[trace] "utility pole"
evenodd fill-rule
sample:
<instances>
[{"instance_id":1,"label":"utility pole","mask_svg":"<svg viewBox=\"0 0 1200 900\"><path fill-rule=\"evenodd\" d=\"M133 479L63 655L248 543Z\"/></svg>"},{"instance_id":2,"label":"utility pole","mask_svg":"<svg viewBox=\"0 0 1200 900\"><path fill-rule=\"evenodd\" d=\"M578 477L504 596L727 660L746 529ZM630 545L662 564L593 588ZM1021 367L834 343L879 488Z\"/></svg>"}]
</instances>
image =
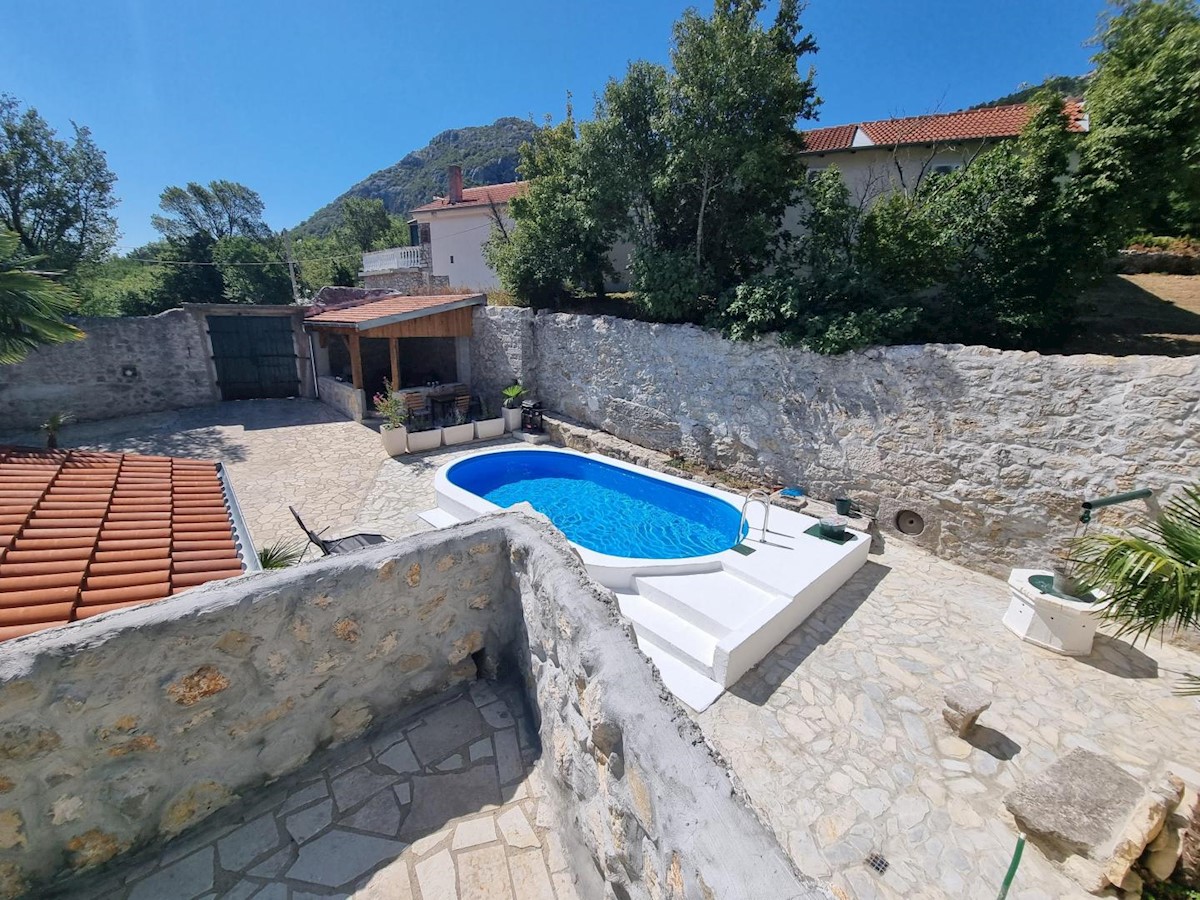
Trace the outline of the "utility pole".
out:
<instances>
[{"instance_id":1,"label":"utility pole","mask_svg":"<svg viewBox=\"0 0 1200 900\"><path fill-rule=\"evenodd\" d=\"M285 229L282 234L284 242L289 274L292 288L293 300L298 306L301 302L295 270L292 248L292 244L289 232Z\"/></svg>"}]
</instances>

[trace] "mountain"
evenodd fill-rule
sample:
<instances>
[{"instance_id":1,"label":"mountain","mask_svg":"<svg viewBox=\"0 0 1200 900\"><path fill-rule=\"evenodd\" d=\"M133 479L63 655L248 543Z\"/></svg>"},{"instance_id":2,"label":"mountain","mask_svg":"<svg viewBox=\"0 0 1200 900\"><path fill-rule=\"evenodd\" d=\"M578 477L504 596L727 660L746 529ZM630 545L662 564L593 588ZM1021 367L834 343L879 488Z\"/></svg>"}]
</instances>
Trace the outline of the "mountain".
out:
<instances>
[{"instance_id":1,"label":"mountain","mask_svg":"<svg viewBox=\"0 0 1200 900\"><path fill-rule=\"evenodd\" d=\"M531 138L537 127L531 121L513 117L503 117L488 125L447 130L437 135L424 148L411 152L395 164L370 175L314 214L292 232L296 237L326 235L339 223L341 203L349 197L382 198L387 211L404 216L412 209L430 201L435 196L447 193L446 168L452 164L462 165L465 186L510 182L518 179L519 146Z\"/></svg>"},{"instance_id":2,"label":"mountain","mask_svg":"<svg viewBox=\"0 0 1200 900\"><path fill-rule=\"evenodd\" d=\"M1066 97L1082 97L1086 89L1090 75L1081 75L1079 76L1051 76L1039 85L1026 86L1010 94L994 100L979 104L970 108L983 108L1022 103L1028 102L1036 93L1044 88L1049 88Z\"/></svg>"}]
</instances>

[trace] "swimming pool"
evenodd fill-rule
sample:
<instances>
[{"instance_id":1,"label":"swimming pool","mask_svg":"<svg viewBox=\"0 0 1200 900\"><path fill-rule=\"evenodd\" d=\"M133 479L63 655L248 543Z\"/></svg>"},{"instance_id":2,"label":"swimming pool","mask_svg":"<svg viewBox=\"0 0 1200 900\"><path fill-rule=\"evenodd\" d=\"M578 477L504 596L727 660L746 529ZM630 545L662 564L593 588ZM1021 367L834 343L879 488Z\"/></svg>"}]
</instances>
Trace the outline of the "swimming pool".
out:
<instances>
[{"instance_id":1,"label":"swimming pool","mask_svg":"<svg viewBox=\"0 0 1200 900\"><path fill-rule=\"evenodd\" d=\"M444 473L448 482L499 507L507 508L524 501L552 520L568 539L580 546L608 556L666 560L699 557L728 550L739 542L740 512L733 505L717 497L649 475L576 454L541 450L516 450L475 455L451 464Z\"/></svg>"}]
</instances>

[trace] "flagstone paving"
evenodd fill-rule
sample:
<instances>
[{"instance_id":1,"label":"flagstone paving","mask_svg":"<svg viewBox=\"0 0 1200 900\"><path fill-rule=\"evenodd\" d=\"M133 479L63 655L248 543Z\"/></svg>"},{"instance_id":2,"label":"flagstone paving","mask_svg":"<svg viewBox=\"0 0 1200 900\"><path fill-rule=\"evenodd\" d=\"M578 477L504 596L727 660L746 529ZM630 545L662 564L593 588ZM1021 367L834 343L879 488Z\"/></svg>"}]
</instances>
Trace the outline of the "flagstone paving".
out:
<instances>
[{"instance_id":1,"label":"flagstone paving","mask_svg":"<svg viewBox=\"0 0 1200 900\"><path fill-rule=\"evenodd\" d=\"M1180 672L1200 672L1200 655L1157 642L1136 648L1102 635L1087 659L1062 658L1019 641L999 623L1009 598L1007 585L893 541L728 693L696 720L728 760L757 808L802 871L827 881L846 897L994 898L1013 850L1017 831L1001 800L1013 785L1076 746L1107 753L1138 777L1166 767L1200 786L1200 700L1171 695ZM375 432L309 401L248 401L109 422L69 426L63 444L224 459L257 542L298 533L285 507L292 502L315 527L330 526L330 534L373 529L394 538L429 528L416 514L435 505L433 476L439 466L481 446L477 444L388 459ZM374 751L353 780L327 774L303 788L323 791L274 816L278 838L292 842L277 874L257 856L244 877L258 880L258 900L284 896L273 879L299 864L298 848L325 836L320 850L340 854L341 830L373 836L360 852L364 861L396 850L412 897L455 888L473 897L481 877L460 872L499 873L501 846L510 878L543 885L534 862L518 824L506 829L497 814L435 832L440 840L411 842L404 829L438 818L412 798L400 799L416 774L393 767L418 766L427 785L470 783L475 767L512 766L514 733L485 719L490 734L450 750L421 736ZM967 741L957 738L941 718L942 690L964 680L990 692L994 700ZM1028 847L1009 897L1032 900L1085 896L1035 850ZM197 846L185 867L155 869L162 881L225 871L220 844ZM401 830L391 830L393 807L370 791L376 777L393 778ZM346 894L313 883L292 897ZM872 851L888 860L883 874L865 864ZM389 885L366 897L410 897ZM536 822L529 797L518 802L529 822ZM337 795L360 798L343 810ZM246 834L271 835L266 822ZM549 868L552 885L561 881L562 870ZM385 834L361 826L380 822Z\"/></svg>"},{"instance_id":2,"label":"flagstone paving","mask_svg":"<svg viewBox=\"0 0 1200 900\"><path fill-rule=\"evenodd\" d=\"M543 806L536 734L531 730L517 687L480 681L392 724L374 736L334 750L281 783L251 794L239 808L224 810L176 841L124 864L116 872L64 886L56 896L124 900L181 900L219 897L228 900L299 900L318 897L369 900L578 900L574 879L548 807Z\"/></svg>"}]
</instances>

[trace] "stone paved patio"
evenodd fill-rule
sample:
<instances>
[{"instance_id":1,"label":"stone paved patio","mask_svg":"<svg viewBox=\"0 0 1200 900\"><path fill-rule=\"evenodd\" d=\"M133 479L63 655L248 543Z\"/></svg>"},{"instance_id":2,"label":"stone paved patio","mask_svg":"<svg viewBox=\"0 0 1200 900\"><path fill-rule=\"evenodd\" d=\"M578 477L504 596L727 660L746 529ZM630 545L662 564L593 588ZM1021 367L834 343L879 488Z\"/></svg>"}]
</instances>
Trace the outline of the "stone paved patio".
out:
<instances>
[{"instance_id":1,"label":"stone paved patio","mask_svg":"<svg viewBox=\"0 0 1200 900\"><path fill-rule=\"evenodd\" d=\"M450 695L369 738L335 750L298 773L248 799L241 807L225 810L160 851L122 865L116 873L63 887L57 897L174 900L221 897L225 900L298 900L320 897L395 900L578 900L574 879L547 808L541 807L535 736L526 719L518 689L476 682L469 692Z\"/></svg>"},{"instance_id":2,"label":"stone paved patio","mask_svg":"<svg viewBox=\"0 0 1200 900\"><path fill-rule=\"evenodd\" d=\"M1069 660L1020 642L999 624L1007 602L1007 585L894 542L872 560L739 684L697 719L706 735L725 754L759 810L803 872L828 880L847 897L994 897L1017 839L1001 796L1024 775L1038 773L1072 747L1105 751L1137 776L1165 766L1200 785L1200 700L1171 696L1176 674L1200 671L1200 656L1166 644L1137 647L1101 635L1090 658ZM251 529L259 543L297 532L285 507L292 502L315 524L331 531L376 530L395 538L428 528L415 514L435 504L432 477L438 467L480 445L391 459L383 455L376 433L312 402L254 401L68 428L64 444L225 459ZM940 717L942 688L965 679L992 693L994 700L968 741L955 737ZM1010 897L1024 900L1085 896L1034 849L1027 849ZM439 841L396 851L412 874L415 860L450 877L468 850L445 828ZM500 856L489 841L473 859L500 872ZM890 864L881 876L864 865L868 853L880 852ZM516 801L532 822L536 797ZM520 847L504 850L510 872ZM255 897L274 897L272 884Z\"/></svg>"}]
</instances>

